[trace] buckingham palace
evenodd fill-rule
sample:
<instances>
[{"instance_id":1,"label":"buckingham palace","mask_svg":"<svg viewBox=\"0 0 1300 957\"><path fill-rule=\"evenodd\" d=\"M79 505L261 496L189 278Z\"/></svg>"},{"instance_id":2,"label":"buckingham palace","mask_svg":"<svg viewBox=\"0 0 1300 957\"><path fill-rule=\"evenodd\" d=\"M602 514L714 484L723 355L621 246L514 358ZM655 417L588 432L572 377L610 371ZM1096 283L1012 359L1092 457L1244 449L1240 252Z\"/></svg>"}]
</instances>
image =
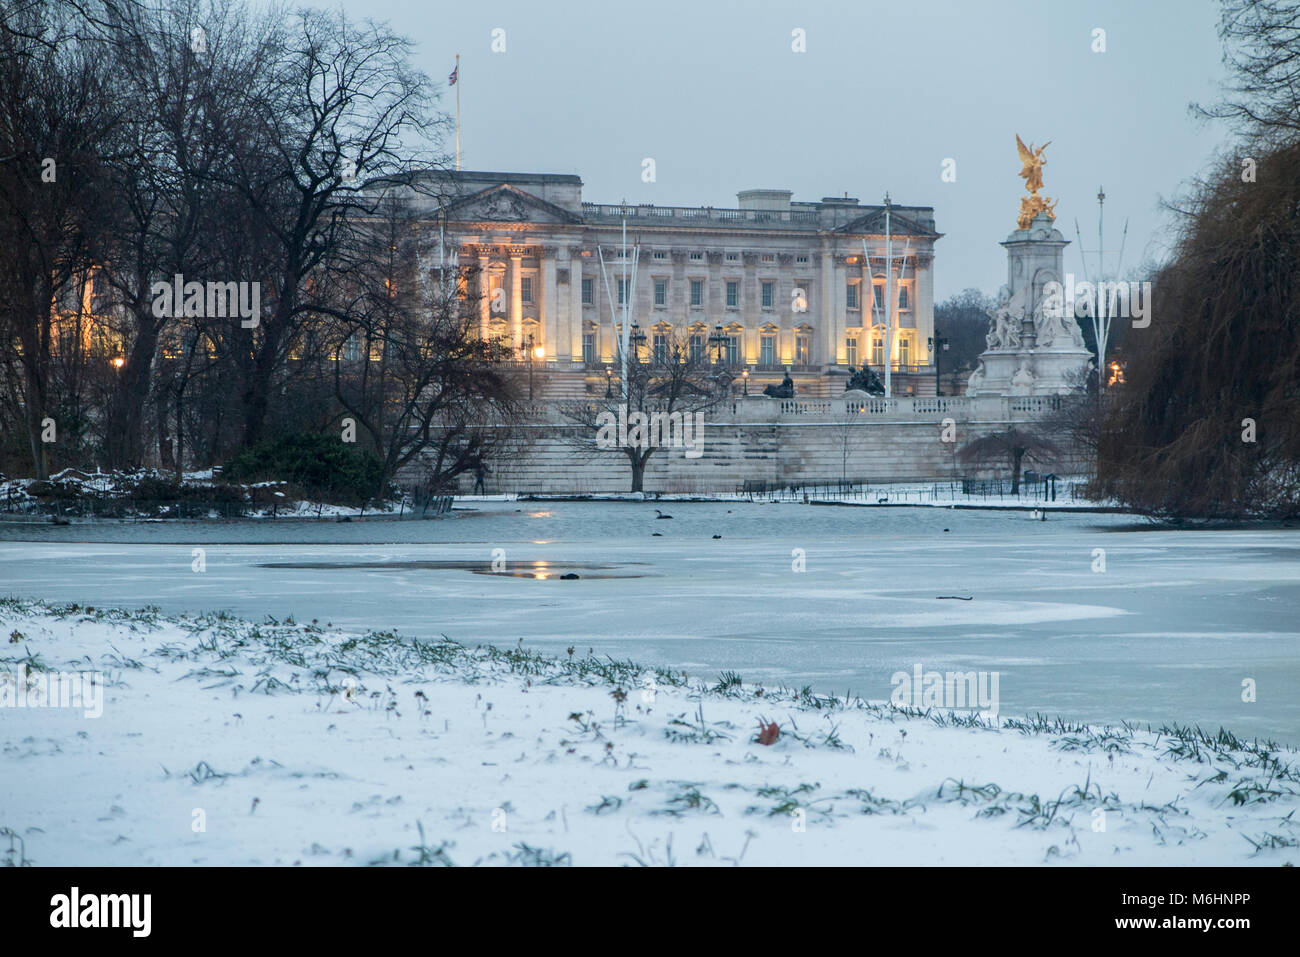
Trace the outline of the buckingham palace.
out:
<instances>
[{"instance_id":1,"label":"buckingham palace","mask_svg":"<svg viewBox=\"0 0 1300 957\"><path fill-rule=\"evenodd\" d=\"M579 175L428 170L415 175L400 188L445 256L477 272L481 335L508 342L536 368L540 400L566 400L603 389L617 356L615 329L623 314L622 297L631 291L630 315L647 348L660 348L671 335L745 379L745 388L757 390L791 376L798 395L827 396L843 391L851 367L869 366L882 375L889 360L893 395L934 395L933 247L937 238L932 207L888 204L888 227L896 302L893 337L886 336L886 205L866 205L848 195L796 202L786 189L751 189L738 192L734 207L585 203ZM638 244L636 281L624 287L624 227L629 249Z\"/></svg>"}]
</instances>

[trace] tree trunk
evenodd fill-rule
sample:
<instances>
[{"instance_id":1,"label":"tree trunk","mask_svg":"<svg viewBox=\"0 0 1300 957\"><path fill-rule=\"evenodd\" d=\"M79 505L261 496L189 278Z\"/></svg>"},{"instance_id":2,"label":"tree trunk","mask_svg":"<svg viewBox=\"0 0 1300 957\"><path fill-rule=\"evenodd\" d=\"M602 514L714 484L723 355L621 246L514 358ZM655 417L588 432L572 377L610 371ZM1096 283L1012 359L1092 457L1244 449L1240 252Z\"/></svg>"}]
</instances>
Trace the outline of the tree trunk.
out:
<instances>
[{"instance_id":1,"label":"tree trunk","mask_svg":"<svg viewBox=\"0 0 1300 957\"><path fill-rule=\"evenodd\" d=\"M1012 449L1013 466L1012 483L1012 494L1018 494L1020 485L1022 460L1025 450L1020 448Z\"/></svg>"}]
</instances>

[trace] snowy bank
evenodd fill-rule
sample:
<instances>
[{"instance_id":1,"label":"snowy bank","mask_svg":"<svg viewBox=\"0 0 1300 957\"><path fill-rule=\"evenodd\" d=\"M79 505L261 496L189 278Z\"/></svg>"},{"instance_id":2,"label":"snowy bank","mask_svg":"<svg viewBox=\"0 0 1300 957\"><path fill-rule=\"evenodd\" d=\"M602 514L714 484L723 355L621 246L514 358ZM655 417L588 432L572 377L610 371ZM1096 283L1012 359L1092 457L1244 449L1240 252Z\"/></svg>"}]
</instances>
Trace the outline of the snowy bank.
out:
<instances>
[{"instance_id":1,"label":"snowy bank","mask_svg":"<svg viewBox=\"0 0 1300 957\"><path fill-rule=\"evenodd\" d=\"M345 633L315 622L250 622L222 614L186 618L9 600L0 603L0 676L11 674L0 709L0 836L0 855L41 865L178 864L856 864L1089 865L1292 864L1300 862L1300 822L1293 820L1300 784L1296 751L1188 730L1094 729L1051 721L932 712L746 685L730 673L710 682L581 653L555 659L527 651L406 640L390 632ZM60 686L56 677L99 673L103 707L51 707L38 694Z\"/></svg>"}]
</instances>

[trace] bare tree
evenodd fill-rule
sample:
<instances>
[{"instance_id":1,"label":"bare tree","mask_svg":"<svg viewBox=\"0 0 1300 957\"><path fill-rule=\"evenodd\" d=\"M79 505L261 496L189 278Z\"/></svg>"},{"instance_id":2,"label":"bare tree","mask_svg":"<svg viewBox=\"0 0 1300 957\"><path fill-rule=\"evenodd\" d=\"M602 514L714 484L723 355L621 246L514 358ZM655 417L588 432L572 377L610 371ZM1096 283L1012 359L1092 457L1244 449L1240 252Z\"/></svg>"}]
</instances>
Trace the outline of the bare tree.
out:
<instances>
[{"instance_id":1,"label":"bare tree","mask_svg":"<svg viewBox=\"0 0 1300 957\"><path fill-rule=\"evenodd\" d=\"M74 279L86 274L93 231L102 225L103 175L101 156L118 125L117 109L107 91L109 80L105 64L95 59L74 36L64 11L53 4L32 4L4 13L0 33L0 341L18 346L4 355L5 407L18 414L37 477L49 475L49 444L44 420L51 418L57 435L59 397L54 376L54 356L70 347L59 321L70 300L75 304Z\"/></svg>"},{"instance_id":2,"label":"bare tree","mask_svg":"<svg viewBox=\"0 0 1300 957\"><path fill-rule=\"evenodd\" d=\"M324 274L356 267L355 252L366 247L360 236L363 218L374 213L383 192L365 189L365 180L398 175L413 164L412 141L439 136L446 122L430 115L431 89L428 79L409 65L410 42L378 24L355 25L340 12L300 11L283 54L260 82L246 92L245 107L250 119L228 183L245 198L256 227L267 237L264 248L258 251L258 272L268 293L258 327L232 331L243 375L243 444L250 445L262 437L276 376L310 324L336 312L329 303L315 293Z\"/></svg>"},{"instance_id":3,"label":"bare tree","mask_svg":"<svg viewBox=\"0 0 1300 957\"><path fill-rule=\"evenodd\" d=\"M1019 492L1022 464L1028 462L1052 465L1059 459L1060 449L1053 441L1032 431L1016 428L988 434L973 440L965 445L958 453L958 457L963 463L982 466L1005 465L1010 469L1012 478L1012 495Z\"/></svg>"},{"instance_id":4,"label":"bare tree","mask_svg":"<svg viewBox=\"0 0 1300 957\"><path fill-rule=\"evenodd\" d=\"M510 425L520 416L518 383L504 362L510 351L499 342L483 342L478 336L477 280L472 273L432 273L423 265L430 259L406 205L388 198L369 221L370 256L363 257L368 265L331 287L339 301L335 338L331 345L334 394L344 415L351 418L382 464L383 486L405 466L420 459L424 464L422 481L432 488L444 488L457 476L472 469L510 438Z\"/></svg>"},{"instance_id":5,"label":"bare tree","mask_svg":"<svg viewBox=\"0 0 1300 957\"><path fill-rule=\"evenodd\" d=\"M1202 115L1228 120L1249 137L1274 145L1291 141L1300 130L1300 3L1295 0L1223 0L1219 28L1228 75L1221 101L1210 107L1194 107Z\"/></svg>"},{"instance_id":6,"label":"bare tree","mask_svg":"<svg viewBox=\"0 0 1300 957\"><path fill-rule=\"evenodd\" d=\"M559 430L560 438L584 455L619 454L625 457L631 469L631 492L643 492L645 468L656 452L665 447L686 447L688 456L703 451L702 423L704 415L728 396L704 355L692 354L685 340L675 333L660 333L650 350L635 345L629 358L626 383L614 382L608 396L587 401L558 404L559 415L580 428Z\"/></svg>"}]
</instances>

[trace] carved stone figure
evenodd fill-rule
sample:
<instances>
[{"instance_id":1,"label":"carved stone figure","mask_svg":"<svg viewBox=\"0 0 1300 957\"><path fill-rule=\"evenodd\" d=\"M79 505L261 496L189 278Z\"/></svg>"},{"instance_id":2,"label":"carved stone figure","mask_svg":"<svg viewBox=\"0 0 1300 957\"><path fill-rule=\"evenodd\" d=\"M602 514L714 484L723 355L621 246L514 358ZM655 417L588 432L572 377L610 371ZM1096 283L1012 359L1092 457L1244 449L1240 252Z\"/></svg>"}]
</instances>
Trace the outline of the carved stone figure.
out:
<instances>
[{"instance_id":1,"label":"carved stone figure","mask_svg":"<svg viewBox=\"0 0 1300 957\"><path fill-rule=\"evenodd\" d=\"M968 379L967 390L967 394L972 395L977 395L985 379L986 372L983 360L980 360L977 366Z\"/></svg>"},{"instance_id":2,"label":"carved stone figure","mask_svg":"<svg viewBox=\"0 0 1300 957\"><path fill-rule=\"evenodd\" d=\"M1008 287L1004 285L1000 288L998 305L987 312L991 319L990 331L986 336L987 349L992 350L1020 347L1020 326L1023 309L1017 309L1017 299L1012 296Z\"/></svg>"},{"instance_id":3,"label":"carved stone figure","mask_svg":"<svg viewBox=\"0 0 1300 957\"><path fill-rule=\"evenodd\" d=\"M518 198L503 191L498 191L489 197L481 208L483 217L488 220L501 221L523 221L527 215L522 203Z\"/></svg>"},{"instance_id":4,"label":"carved stone figure","mask_svg":"<svg viewBox=\"0 0 1300 957\"><path fill-rule=\"evenodd\" d=\"M1017 370L1010 379L1011 391L1012 395L1027 395L1031 394L1035 377L1028 367L1028 360L1022 360Z\"/></svg>"}]
</instances>

